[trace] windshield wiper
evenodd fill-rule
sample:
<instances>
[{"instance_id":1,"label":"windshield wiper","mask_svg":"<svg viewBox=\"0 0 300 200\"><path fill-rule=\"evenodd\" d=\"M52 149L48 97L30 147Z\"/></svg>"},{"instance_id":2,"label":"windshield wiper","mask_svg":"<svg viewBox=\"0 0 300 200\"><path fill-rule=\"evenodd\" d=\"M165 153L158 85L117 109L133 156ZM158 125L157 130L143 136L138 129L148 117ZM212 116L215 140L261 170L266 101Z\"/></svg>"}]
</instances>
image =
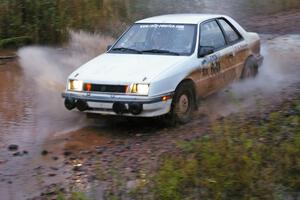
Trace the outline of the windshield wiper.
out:
<instances>
[{"instance_id":1,"label":"windshield wiper","mask_svg":"<svg viewBox=\"0 0 300 200\"><path fill-rule=\"evenodd\" d=\"M142 54L142 52L136 49L128 48L124 47L120 47L118 48L114 48L110 50L113 51L129 51L134 52L140 54Z\"/></svg>"},{"instance_id":2,"label":"windshield wiper","mask_svg":"<svg viewBox=\"0 0 300 200\"><path fill-rule=\"evenodd\" d=\"M150 49L148 50L144 50L140 52L145 53L160 53L174 55L178 55L179 57L180 53L170 51L166 50L156 49Z\"/></svg>"},{"instance_id":3,"label":"windshield wiper","mask_svg":"<svg viewBox=\"0 0 300 200\"><path fill-rule=\"evenodd\" d=\"M140 51L136 49L128 48L124 47L120 47L118 48L114 48L110 50L113 51L124 51L122 52L129 51L134 52L139 54L148 53L160 53L174 55L178 55L179 57L180 53L170 51L166 50L156 49L152 49Z\"/></svg>"}]
</instances>

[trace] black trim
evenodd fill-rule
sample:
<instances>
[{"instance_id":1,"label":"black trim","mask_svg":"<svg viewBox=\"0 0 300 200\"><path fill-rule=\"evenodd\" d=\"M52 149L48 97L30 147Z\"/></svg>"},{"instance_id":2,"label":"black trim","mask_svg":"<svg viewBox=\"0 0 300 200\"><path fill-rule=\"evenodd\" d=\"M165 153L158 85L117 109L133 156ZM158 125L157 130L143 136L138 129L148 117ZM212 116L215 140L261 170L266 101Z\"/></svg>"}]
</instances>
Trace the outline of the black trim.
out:
<instances>
[{"instance_id":1,"label":"black trim","mask_svg":"<svg viewBox=\"0 0 300 200\"><path fill-rule=\"evenodd\" d=\"M85 83L84 82L84 87L83 85L84 91L89 92L93 92L110 93L126 93L127 87L129 86L125 85L115 85L101 84ZM87 86L90 85L90 90L88 90Z\"/></svg>"},{"instance_id":2,"label":"black trim","mask_svg":"<svg viewBox=\"0 0 300 200\"><path fill-rule=\"evenodd\" d=\"M244 39L240 33L227 19L222 17L223 18L217 18L216 20L223 33L223 35L225 38L227 45L227 46L231 46L238 43L243 40L244 40ZM220 20L224 20L233 30L239 37L239 39L235 41L231 42L229 40L227 36L226 32L223 27L219 21Z\"/></svg>"}]
</instances>

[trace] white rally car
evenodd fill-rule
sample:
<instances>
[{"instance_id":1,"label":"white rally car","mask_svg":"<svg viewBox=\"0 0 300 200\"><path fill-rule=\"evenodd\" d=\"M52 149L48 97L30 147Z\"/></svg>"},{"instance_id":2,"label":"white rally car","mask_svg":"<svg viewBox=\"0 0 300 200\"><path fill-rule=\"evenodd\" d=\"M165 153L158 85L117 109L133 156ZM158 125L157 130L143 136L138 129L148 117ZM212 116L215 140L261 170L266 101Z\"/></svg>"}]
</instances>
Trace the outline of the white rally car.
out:
<instances>
[{"instance_id":1,"label":"white rally car","mask_svg":"<svg viewBox=\"0 0 300 200\"><path fill-rule=\"evenodd\" d=\"M184 123L190 120L192 112L201 99L219 90L236 80L256 75L263 59L260 53L260 39L258 34L245 31L238 23L228 16L220 15L194 14L176 14L153 17L138 21L131 26L113 45L108 47L107 52L93 59L79 68L69 76L66 90L62 95L65 99L65 107L70 110L76 108L81 112L109 115L117 115L143 117L154 117L168 114L176 121Z\"/></svg>"}]
</instances>

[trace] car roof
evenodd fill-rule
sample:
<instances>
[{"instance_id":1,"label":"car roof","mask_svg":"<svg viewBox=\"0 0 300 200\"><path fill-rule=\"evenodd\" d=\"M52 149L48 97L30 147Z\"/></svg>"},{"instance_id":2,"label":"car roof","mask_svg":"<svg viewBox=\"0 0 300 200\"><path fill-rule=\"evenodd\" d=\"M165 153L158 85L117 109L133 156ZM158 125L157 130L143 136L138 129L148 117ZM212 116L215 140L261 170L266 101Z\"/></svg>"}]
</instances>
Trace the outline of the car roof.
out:
<instances>
[{"instance_id":1,"label":"car roof","mask_svg":"<svg viewBox=\"0 0 300 200\"><path fill-rule=\"evenodd\" d=\"M213 18L225 17L227 17L223 15L207 14L167 14L169 15L164 15L152 17L137 21L136 23L169 23L188 24L198 24L202 22Z\"/></svg>"}]
</instances>

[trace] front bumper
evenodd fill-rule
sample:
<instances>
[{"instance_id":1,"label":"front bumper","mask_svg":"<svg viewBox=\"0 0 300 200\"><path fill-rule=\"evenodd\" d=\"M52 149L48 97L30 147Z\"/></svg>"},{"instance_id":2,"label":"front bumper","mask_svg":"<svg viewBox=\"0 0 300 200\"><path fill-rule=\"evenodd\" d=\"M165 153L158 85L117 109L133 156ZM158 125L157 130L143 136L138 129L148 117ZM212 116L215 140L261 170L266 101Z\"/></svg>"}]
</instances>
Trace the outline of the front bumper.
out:
<instances>
[{"instance_id":1,"label":"front bumper","mask_svg":"<svg viewBox=\"0 0 300 200\"><path fill-rule=\"evenodd\" d=\"M147 117L151 117L160 116L166 114L170 111L173 93L169 93L152 97L144 96L139 96L120 94L108 94L88 92L79 92L67 91L61 94L64 99L65 97L65 101L72 102L74 103L74 107L77 107L81 111L88 113L100 114L105 115L120 115L124 116ZM132 106L141 107L141 112L133 112L131 108ZM125 107L121 112L116 112L115 108L116 105ZM77 104L83 105L83 103L87 105L85 109L81 109ZM167 97L167 100L164 100L163 97Z\"/></svg>"}]
</instances>

